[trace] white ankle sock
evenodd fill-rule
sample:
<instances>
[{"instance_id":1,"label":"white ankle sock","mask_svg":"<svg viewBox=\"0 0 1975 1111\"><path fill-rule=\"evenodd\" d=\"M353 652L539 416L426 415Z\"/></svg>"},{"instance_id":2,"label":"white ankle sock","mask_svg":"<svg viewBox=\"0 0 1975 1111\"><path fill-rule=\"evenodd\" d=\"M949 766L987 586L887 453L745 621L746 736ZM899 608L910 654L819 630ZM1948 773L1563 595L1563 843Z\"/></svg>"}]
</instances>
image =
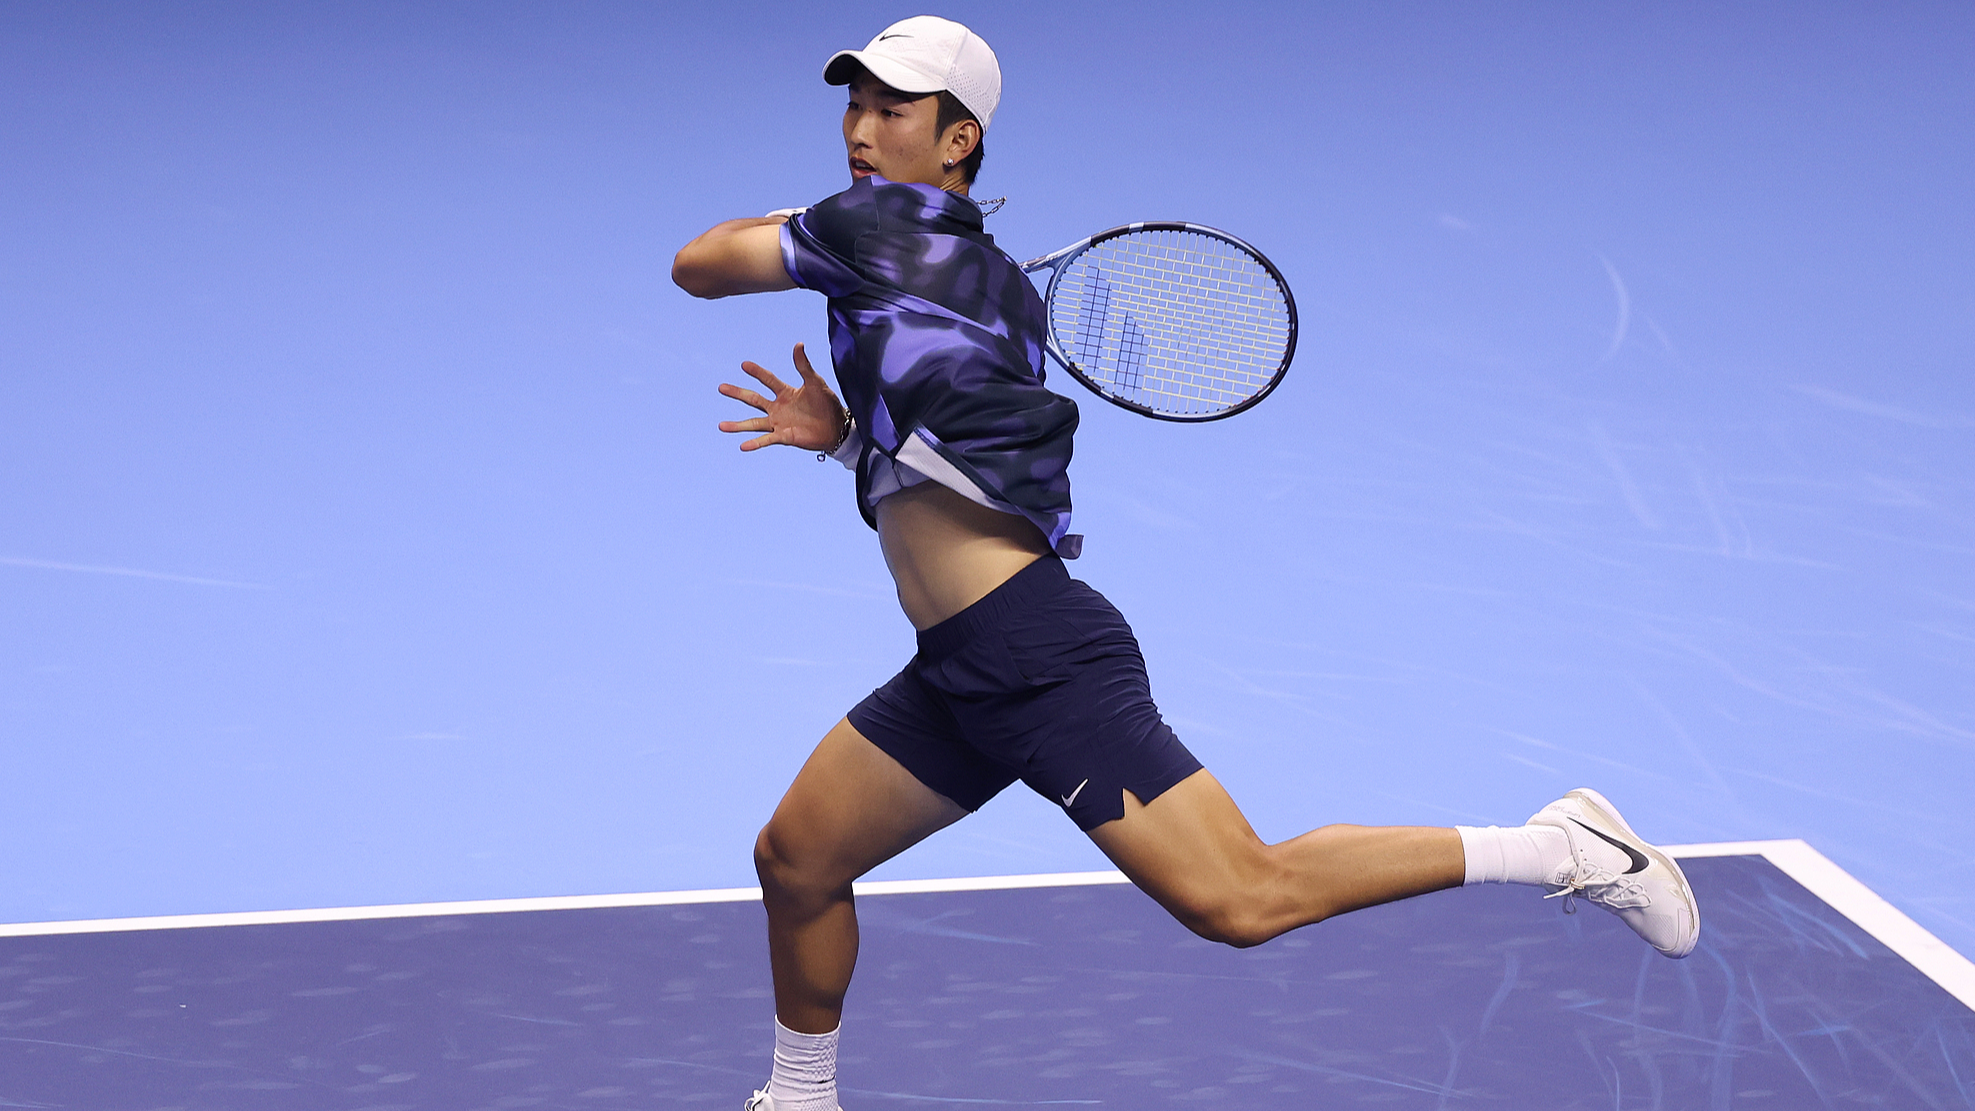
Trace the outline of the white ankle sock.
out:
<instances>
[{"instance_id":1,"label":"white ankle sock","mask_svg":"<svg viewBox=\"0 0 1975 1111\"><path fill-rule=\"evenodd\" d=\"M767 1090L778 1111L839 1111L836 1084L836 1062L840 1029L823 1034L805 1034L788 1029L776 1020L776 1040L773 1067Z\"/></svg>"},{"instance_id":2,"label":"white ankle sock","mask_svg":"<svg viewBox=\"0 0 1975 1111\"><path fill-rule=\"evenodd\" d=\"M1554 827L1525 825L1518 828L1455 826L1461 838L1465 857L1465 884L1498 883L1544 884L1551 881L1570 859L1570 848L1566 833Z\"/></svg>"}]
</instances>

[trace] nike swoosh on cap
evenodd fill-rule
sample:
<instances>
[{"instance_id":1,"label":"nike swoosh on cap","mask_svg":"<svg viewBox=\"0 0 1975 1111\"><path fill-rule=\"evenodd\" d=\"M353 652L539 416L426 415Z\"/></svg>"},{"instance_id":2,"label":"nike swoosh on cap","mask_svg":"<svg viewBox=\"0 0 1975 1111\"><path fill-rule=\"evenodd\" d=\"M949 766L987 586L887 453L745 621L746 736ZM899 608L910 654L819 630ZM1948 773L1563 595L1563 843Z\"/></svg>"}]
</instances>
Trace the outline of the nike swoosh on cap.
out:
<instances>
[{"instance_id":1,"label":"nike swoosh on cap","mask_svg":"<svg viewBox=\"0 0 1975 1111\"><path fill-rule=\"evenodd\" d=\"M1570 820L1584 829L1624 852L1634 864L1624 874L1635 874L1644 870L1650 866L1650 860L1637 850L1594 828L1573 817Z\"/></svg>"},{"instance_id":2,"label":"nike swoosh on cap","mask_svg":"<svg viewBox=\"0 0 1975 1111\"><path fill-rule=\"evenodd\" d=\"M879 41L883 41L894 38L907 37L914 37L909 34L903 33L893 33L879 36Z\"/></svg>"}]
</instances>

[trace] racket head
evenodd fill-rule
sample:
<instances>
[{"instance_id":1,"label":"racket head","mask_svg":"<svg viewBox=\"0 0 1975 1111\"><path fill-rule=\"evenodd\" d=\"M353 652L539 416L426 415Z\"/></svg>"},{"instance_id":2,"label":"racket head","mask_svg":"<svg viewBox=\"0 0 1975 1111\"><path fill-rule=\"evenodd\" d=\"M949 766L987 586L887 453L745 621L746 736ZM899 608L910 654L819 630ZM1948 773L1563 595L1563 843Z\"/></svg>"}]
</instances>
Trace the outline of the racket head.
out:
<instances>
[{"instance_id":1,"label":"racket head","mask_svg":"<svg viewBox=\"0 0 1975 1111\"><path fill-rule=\"evenodd\" d=\"M1252 246L1222 230L1184 222L1141 222L1114 228L1024 268L1052 267L1045 297L1048 319L1047 350L1066 370L1104 399L1154 419L1189 422L1223 419L1258 404L1282 381L1295 352L1298 319L1292 293L1276 266Z\"/></svg>"}]
</instances>

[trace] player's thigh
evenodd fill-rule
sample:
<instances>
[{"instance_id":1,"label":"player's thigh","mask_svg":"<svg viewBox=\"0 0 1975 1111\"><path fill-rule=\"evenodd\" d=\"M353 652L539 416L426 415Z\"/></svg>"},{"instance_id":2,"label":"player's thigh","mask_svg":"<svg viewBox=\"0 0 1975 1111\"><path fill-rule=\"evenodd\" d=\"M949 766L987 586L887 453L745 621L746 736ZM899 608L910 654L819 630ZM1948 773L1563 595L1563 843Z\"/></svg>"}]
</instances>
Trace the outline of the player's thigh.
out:
<instances>
[{"instance_id":1,"label":"player's thigh","mask_svg":"<svg viewBox=\"0 0 1975 1111\"><path fill-rule=\"evenodd\" d=\"M1125 816L1090 830L1089 837L1134 883L1187 925L1198 928L1205 920L1223 916L1244 891L1267 881L1270 866L1266 847L1222 785L1203 768L1143 805L1127 791L1124 796Z\"/></svg>"},{"instance_id":2,"label":"player's thigh","mask_svg":"<svg viewBox=\"0 0 1975 1111\"><path fill-rule=\"evenodd\" d=\"M967 814L964 808L929 788L845 720L840 720L824 737L796 777L758 841L756 856L765 881L812 890L832 890L847 883Z\"/></svg>"}]
</instances>

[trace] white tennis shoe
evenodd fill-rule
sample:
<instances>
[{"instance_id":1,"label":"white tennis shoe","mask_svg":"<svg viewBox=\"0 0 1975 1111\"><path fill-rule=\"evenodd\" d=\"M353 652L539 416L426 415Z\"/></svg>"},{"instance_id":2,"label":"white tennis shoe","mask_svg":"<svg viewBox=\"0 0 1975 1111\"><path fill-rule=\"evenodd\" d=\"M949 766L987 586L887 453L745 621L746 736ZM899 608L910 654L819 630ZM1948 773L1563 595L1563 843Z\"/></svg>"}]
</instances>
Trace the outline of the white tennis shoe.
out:
<instances>
[{"instance_id":1,"label":"white tennis shoe","mask_svg":"<svg viewBox=\"0 0 1975 1111\"><path fill-rule=\"evenodd\" d=\"M1547 898L1564 897L1566 913L1574 913L1573 900L1580 898L1612 912L1661 953L1676 959L1686 957L1695 948L1700 932L1699 910L1684 874L1675 860L1639 837L1602 795L1588 788L1578 788L1540 810L1528 823L1561 829L1569 841L1571 856L1546 886L1552 889Z\"/></svg>"},{"instance_id":2,"label":"white tennis shoe","mask_svg":"<svg viewBox=\"0 0 1975 1111\"><path fill-rule=\"evenodd\" d=\"M777 1111L777 1105L766 1089L755 1091L744 1105L744 1111ZM841 1111L840 1106L836 1111Z\"/></svg>"}]
</instances>

